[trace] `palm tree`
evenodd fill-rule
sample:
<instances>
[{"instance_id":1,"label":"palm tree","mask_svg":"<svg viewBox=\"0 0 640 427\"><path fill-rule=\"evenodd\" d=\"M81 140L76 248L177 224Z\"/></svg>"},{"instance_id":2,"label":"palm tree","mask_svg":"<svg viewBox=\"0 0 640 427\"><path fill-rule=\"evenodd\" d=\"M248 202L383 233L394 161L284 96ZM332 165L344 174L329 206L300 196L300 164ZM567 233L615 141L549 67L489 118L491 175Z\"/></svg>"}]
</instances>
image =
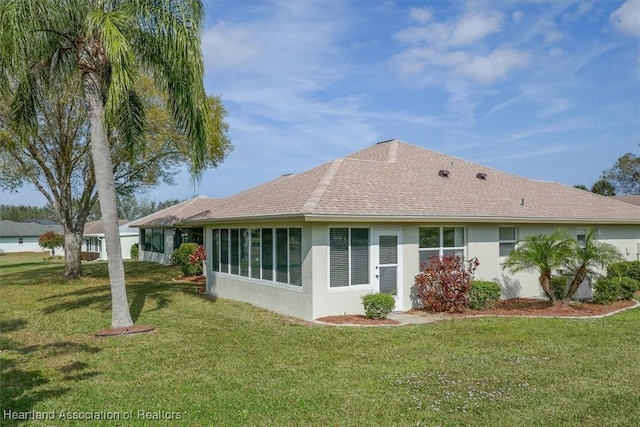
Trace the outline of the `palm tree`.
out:
<instances>
[{"instance_id":1,"label":"palm tree","mask_svg":"<svg viewBox=\"0 0 640 427\"><path fill-rule=\"evenodd\" d=\"M535 270L539 273L539 282L547 298L555 305L559 302L551 288L551 279L553 270L566 264L567 260L571 259L575 242L566 231L561 230L557 230L550 234L534 235L527 236L523 242L519 243L507 259L503 267L513 273Z\"/></svg>"},{"instance_id":2,"label":"palm tree","mask_svg":"<svg viewBox=\"0 0 640 427\"><path fill-rule=\"evenodd\" d=\"M623 257L616 247L608 243L600 242L595 238L596 234L595 230L591 229L586 233L584 242L576 243L573 256L569 261L569 268L574 276L570 284L567 292L562 301L563 304L568 305L571 299L581 284L586 278L595 274L595 269L603 269L614 262L623 261Z\"/></svg>"},{"instance_id":3,"label":"palm tree","mask_svg":"<svg viewBox=\"0 0 640 427\"><path fill-rule=\"evenodd\" d=\"M203 16L201 0L3 0L0 4L0 89L13 86L17 87L11 103L12 120L27 133L36 126L36 86L50 77L76 74L80 76L90 124L90 143L105 235L112 300L112 328L121 328L133 325L128 305L118 229L115 188L109 136L113 136L127 144L131 153L144 149L143 133L145 121L144 110L140 98L133 88L140 69L150 70L155 81L167 94L169 107L179 127L192 143L192 171L197 181L206 163L207 145L210 133L209 113L203 83L203 64L200 46L200 32Z\"/></svg>"}]
</instances>

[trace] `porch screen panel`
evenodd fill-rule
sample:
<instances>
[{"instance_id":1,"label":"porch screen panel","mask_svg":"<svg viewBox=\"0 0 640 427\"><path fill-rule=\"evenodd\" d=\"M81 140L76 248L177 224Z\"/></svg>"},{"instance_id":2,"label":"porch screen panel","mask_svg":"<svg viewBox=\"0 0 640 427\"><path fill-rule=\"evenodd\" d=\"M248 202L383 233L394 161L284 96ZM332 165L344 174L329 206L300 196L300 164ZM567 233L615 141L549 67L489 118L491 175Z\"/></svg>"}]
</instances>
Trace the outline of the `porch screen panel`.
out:
<instances>
[{"instance_id":1,"label":"porch screen panel","mask_svg":"<svg viewBox=\"0 0 640 427\"><path fill-rule=\"evenodd\" d=\"M261 230L262 234L262 280L273 280L273 230L269 228L265 228Z\"/></svg>"},{"instance_id":2,"label":"porch screen panel","mask_svg":"<svg viewBox=\"0 0 640 427\"><path fill-rule=\"evenodd\" d=\"M353 228L351 231L351 254L350 258L351 262L351 285L356 285L369 284L369 229Z\"/></svg>"},{"instance_id":3,"label":"porch screen panel","mask_svg":"<svg viewBox=\"0 0 640 427\"><path fill-rule=\"evenodd\" d=\"M301 286L302 250L302 232L301 228L289 228L289 283L293 285Z\"/></svg>"},{"instance_id":4,"label":"porch screen panel","mask_svg":"<svg viewBox=\"0 0 640 427\"><path fill-rule=\"evenodd\" d=\"M397 295L397 266L386 266L380 268L380 292L393 295Z\"/></svg>"},{"instance_id":5,"label":"porch screen panel","mask_svg":"<svg viewBox=\"0 0 640 427\"><path fill-rule=\"evenodd\" d=\"M239 229L230 229L230 270L231 274L239 274Z\"/></svg>"},{"instance_id":6,"label":"porch screen panel","mask_svg":"<svg viewBox=\"0 0 640 427\"><path fill-rule=\"evenodd\" d=\"M249 229L239 229L239 257L240 275L245 277L249 276Z\"/></svg>"},{"instance_id":7,"label":"porch screen panel","mask_svg":"<svg viewBox=\"0 0 640 427\"><path fill-rule=\"evenodd\" d=\"M288 230L279 228L276 231L276 281L282 283L288 283Z\"/></svg>"},{"instance_id":8,"label":"porch screen panel","mask_svg":"<svg viewBox=\"0 0 640 427\"><path fill-rule=\"evenodd\" d=\"M349 286L349 228L331 228L329 233L330 267L330 287L340 287Z\"/></svg>"},{"instance_id":9,"label":"porch screen panel","mask_svg":"<svg viewBox=\"0 0 640 427\"><path fill-rule=\"evenodd\" d=\"M220 229L213 229L212 232L212 270L217 272L221 270L219 266L220 262L220 240L219 242L220 234Z\"/></svg>"},{"instance_id":10,"label":"porch screen panel","mask_svg":"<svg viewBox=\"0 0 640 427\"><path fill-rule=\"evenodd\" d=\"M391 235L384 235L380 236L379 243L379 258L380 264L397 264L398 260L397 243L397 236Z\"/></svg>"},{"instance_id":11,"label":"porch screen panel","mask_svg":"<svg viewBox=\"0 0 640 427\"><path fill-rule=\"evenodd\" d=\"M251 277L253 278L260 279L261 275L261 240L260 229L251 229Z\"/></svg>"},{"instance_id":12,"label":"porch screen panel","mask_svg":"<svg viewBox=\"0 0 640 427\"><path fill-rule=\"evenodd\" d=\"M220 271L224 273L229 273L229 229L221 229L220 232Z\"/></svg>"}]
</instances>

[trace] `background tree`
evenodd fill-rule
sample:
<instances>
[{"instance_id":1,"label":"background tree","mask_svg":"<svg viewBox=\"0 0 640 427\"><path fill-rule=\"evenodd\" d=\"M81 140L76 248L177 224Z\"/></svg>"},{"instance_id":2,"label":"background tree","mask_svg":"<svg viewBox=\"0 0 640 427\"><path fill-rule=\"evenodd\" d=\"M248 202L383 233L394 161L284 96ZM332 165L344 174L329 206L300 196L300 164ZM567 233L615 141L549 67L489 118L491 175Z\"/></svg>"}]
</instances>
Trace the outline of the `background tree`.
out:
<instances>
[{"instance_id":1,"label":"background tree","mask_svg":"<svg viewBox=\"0 0 640 427\"><path fill-rule=\"evenodd\" d=\"M129 311L118 229L118 218L116 206L116 191L109 135L115 135L122 142L123 156L144 151L144 107L134 85L142 66L151 70L154 80L167 94L169 108L178 126L191 144L189 152L192 173L197 180L206 164L211 134L210 112L203 86L203 66L200 45L200 33L203 16L202 1L194 0L114 0L107 2L96 0L16 0L0 2L0 90L6 90L12 80L18 84L11 103L12 120L17 124L17 128L28 132L36 127L36 105L35 88L52 76L79 75L90 122L90 146L104 227L112 298L112 328L128 327L133 324Z\"/></svg>"},{"instance_id":2,"label":"background tree","mask_svg":"<svg viewBox=\"0 0 640 427\"><path fill-rule=\"evenodd\" d=\"M65 238L62 234L56 233L52 231L47 231L40 236L38 241L40 246L46 249L51 249L51 255L55 257L55 248L59 247L63 247L65 242Z\"/></svg>"},{"instance_id":3,"label":"background tree","mask_svg":"<svg viewBox=\"0 0 640 427\"><path fill-rule=\"evenodd\" d=\"M25 205L8 205L0 204L0 220L8 220L16 222L39 222L43 221L49 223L54 223L58 221L58 216L50 206L46 206L42 207Z\"/></svg>"},{"instance_id":4,"label":"background tree","mask_svg":"<svg viewBox=\"0 0 640 427\"><path fill-rule=\"evenodd\" d=\"M72 79L69 83L50 81L48 86L38 85L36 110L38 126L26 135L11 124L9 114L9 96L0 105L0 123L3 129L0 133L0 166L4 173L0 177L0 188L15 192L25 184L31 184L45 196L54 214L53 220L63 225L65 237L65 278L81 277L81 246L85 222L100 219L92 159L89 152L88 125L79 81ZM116 191L118 195L118 213L120 219L135 219L153 212L156 204L151 204L140 212L127 212L127 206L138 200L139 194L161 183L174 184L173 176L188 163L188 142L175 126L166 107L166 98L151 83L151 79L143 73L135 86L143 93L142 102L148 109L145 131L148 143L146 149L131 156L126 155L126 147L116 138L111 138ZM226 136L227 126L223 119L226 113L218 97L208 97L213 132L206 167L216 167L230 149L230 143Z\"/></svg>"},{"instance_id":5,"label":"background tree","mask_svg":"<svg viewBox=\"0 0 640 427\"><path fill-rule=\"evenodd\" d=\"M603 269L611 264L624 260L622 255L615 246L604 242L599 242L596 238L596 230L590 229L585 236L584 242L580 245L576 240L573 246L573 256L567 260L569 270L572 272L573 278L563 299L563 304L568 305L582 282L589 277L594 277L596 273L596 269Z\"/></svg>"},{"instance_id":6,"label":"background tree","mask_svg":"<svg viewBox=\"0 0 640 427\"><path fill-rule=\"evenodd\" d=\"M613 167L603 172L602 179L606 180L612 184L617 194L622 195L640 195L640 156L637 156L631 153L626 153L617 160Z\"/></svg>"},{"instance_id":7,"label":"background tree","mask_svg":"<svg viewBox=\"0 0 640 427\"><path fill-rule=\"evenodd\" d=\"M135 220L182 202L185 200L172 199L164 201L157 201L146 198L141 198L133 196L123 197L119 198L118 207L119 216L124 219Z\"/></svg>"},{"instance_id":8,"label":"background tree","mask_svg":"<svg viewBox=\"0 0 640 427\"><path fill-rule=\"evenodd\" d=\"M594 183L591 188L591 192L605 196L615 196L616 192L614 186L610 182L605 179L600 179Z\"/></svg>"},{"instance_id":9,"label":"background tree","mask_svg":"<svg viewBox=\"0 0 640 427\"><path fill-rule=\"evenodd\" d=\"M574 250L572 240L565 230L557 230L548 235L544 234L540 235L530 235L525 238L523 242L519 243L506 260L503 268L513 273L524 271L537 271L539 274L539 282L547 298L555 305L559 302L551 287L551 279L553 270L566 264L567 260L571 258Z\"/></svg>"},{"instance_id":10,"label":"background tree","mask_svg":"<svg viewBox=\"0 0 640 427\"><path fill-rule=\"evenodd\" d=\"M581 184L576 184L578 185L574 185L574 188L580 189L584 190L589 191L589 190L586 186Z\"/></svg>"}]
</instances>

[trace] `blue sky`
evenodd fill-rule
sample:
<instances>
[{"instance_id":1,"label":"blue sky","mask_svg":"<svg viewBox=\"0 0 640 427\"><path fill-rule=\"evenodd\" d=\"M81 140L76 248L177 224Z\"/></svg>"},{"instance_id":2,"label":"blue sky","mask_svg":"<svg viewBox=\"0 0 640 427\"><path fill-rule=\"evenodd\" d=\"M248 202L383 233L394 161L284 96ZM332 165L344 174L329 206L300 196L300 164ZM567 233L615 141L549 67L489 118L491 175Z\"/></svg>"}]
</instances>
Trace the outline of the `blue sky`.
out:
<instances>
[{"instance_id":1,"label":"blue sky","mask_svg":"<svg viewBox=\"0 0 640 427\"><path fill-rule=\"evenodd\" d=\"M188 198L196 194L223 198L286 173L297 173L383 140L397 138L407 142L529 178L555 181L569 185L590 185L625 152L640 153L640 0L612 1L501 0L497 1L278 1L205 1L207 15L202 41L206 70L205 87L209 94L220 95L228 111L229 134L235 149L221 166L204 174L201 184L194 188L187 173L180 173L177 186L162 186L146 195L157 200ZM17 196L2 195L3 203L44 204L44 198L26 188Z\"/></svg>"}]
</instances>

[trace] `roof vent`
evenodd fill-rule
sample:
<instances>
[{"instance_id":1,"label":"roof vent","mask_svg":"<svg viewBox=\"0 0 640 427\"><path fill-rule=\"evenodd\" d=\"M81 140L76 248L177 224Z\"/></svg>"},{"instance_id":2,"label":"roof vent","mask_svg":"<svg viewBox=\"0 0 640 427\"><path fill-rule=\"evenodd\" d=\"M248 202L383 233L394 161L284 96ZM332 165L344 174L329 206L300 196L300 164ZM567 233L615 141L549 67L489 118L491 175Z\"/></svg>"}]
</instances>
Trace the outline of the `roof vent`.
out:
<instances>
[{"instance_id":1,"label":"roof vent","mask_svg":"<svg viewBox=\"0 0 640 427\"><path fill-rule=\"evenodd\" d=\"M440 170L438 174L439 176L447 178L449 176L450 172L449 170Z\"/></svg>"},{"instance_id":2,"label":"roof vent","mask_svg":"<svg viewBox=\"0 0 640 427\"><path fill-rule=\"evenodd\" d=\"M480 179L481 180L486 180L488 175L486 174L488 173L480 172L478 174L477 172L476 178Z\"/></svg>"}]
</instances>

